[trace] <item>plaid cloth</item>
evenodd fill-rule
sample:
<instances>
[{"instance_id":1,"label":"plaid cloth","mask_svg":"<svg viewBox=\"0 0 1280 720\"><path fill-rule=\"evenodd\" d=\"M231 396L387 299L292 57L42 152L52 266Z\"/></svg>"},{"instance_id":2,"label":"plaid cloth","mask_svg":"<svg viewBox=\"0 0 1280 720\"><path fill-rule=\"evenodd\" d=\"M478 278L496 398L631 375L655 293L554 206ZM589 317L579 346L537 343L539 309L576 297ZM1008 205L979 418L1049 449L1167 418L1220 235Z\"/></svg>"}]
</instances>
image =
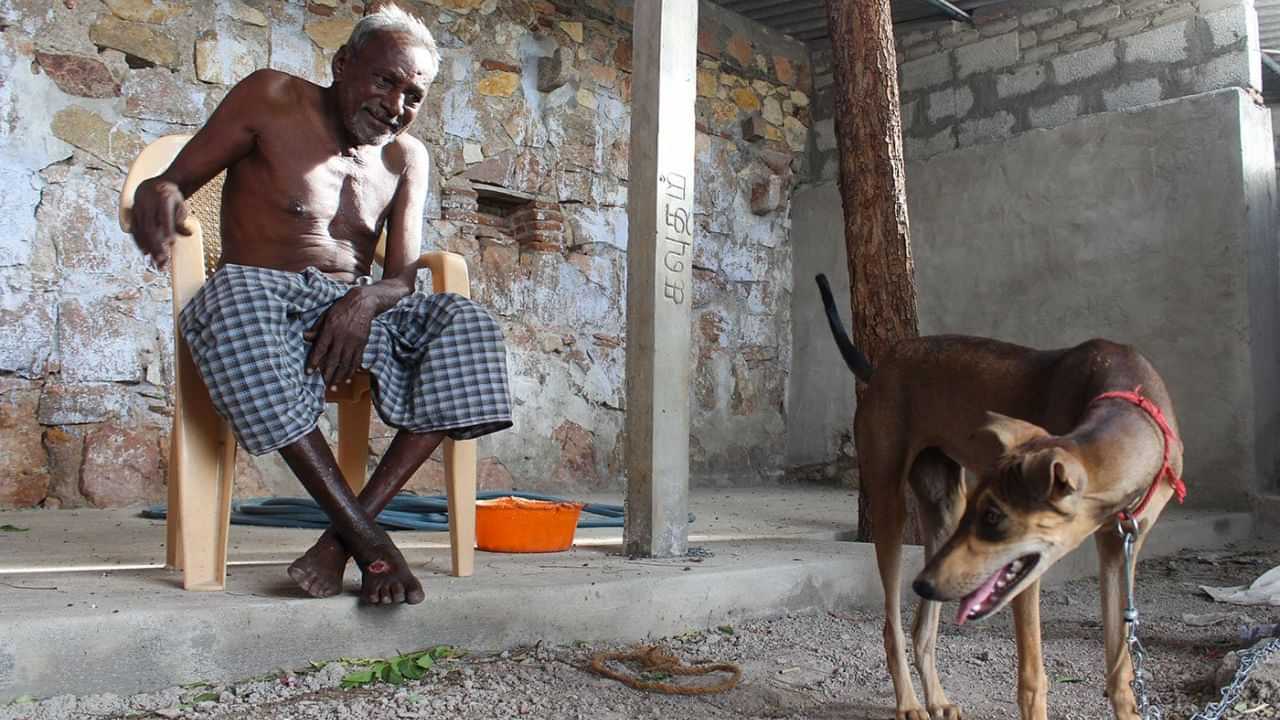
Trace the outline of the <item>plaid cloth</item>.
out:
<instances>
[{"instance_id":1,"label":"plaid cloth","mask_svg":"<svg viewBox=\"0 0 1280 720\"><path fill-rule=\"evenodd\" d=\"M216 272L180 313L181 328L217 411L229 421L241 446L256 456L284 447L312 431L324 409L325 386L320 374L306 374L304 365L311 347L302 335L318 322L329 307L352 287L311 268L301 273L228 264ZM418 292L408 296L374 319L361 364L373 377L374 405L385 424L418 433L445 431L454 439L471 439L512 426L503 333L496 321L479 305L454 293L426 294Z\"/></svg>"}]
</instances>

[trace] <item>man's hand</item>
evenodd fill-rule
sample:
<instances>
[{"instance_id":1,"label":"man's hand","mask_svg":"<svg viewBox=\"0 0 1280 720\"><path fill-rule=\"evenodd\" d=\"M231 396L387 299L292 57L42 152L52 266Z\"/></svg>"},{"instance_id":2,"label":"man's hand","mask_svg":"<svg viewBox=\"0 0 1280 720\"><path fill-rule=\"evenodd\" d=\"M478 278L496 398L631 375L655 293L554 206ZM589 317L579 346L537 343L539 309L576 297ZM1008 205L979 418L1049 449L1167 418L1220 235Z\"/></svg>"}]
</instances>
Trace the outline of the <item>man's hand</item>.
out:
<instances>
[{"instance_id":1,"label":"man's hand","mask_svg":"<svg viewBox=\"0 0 1280 720\"><path fill-rule=\"evenodd\" d=\"M320 372L327 387L334 387L349 380L360 367L364 349L367 344L372 321L377 313L375 306L364 287L355 287L331 306L313 328L304 334L304 339L313 343L306 365L308 373Z\"/></svg>"},{"instance_id":2,"label":"man's hand","mask_svg":"<svg viewBox=\"0 0 1280 720\"><path fill-rule=\"evenodd\" d=\"M141 251L152 258L157 268L163 270L167 268L171 255L171 249L179 233L185 234L183 227L189 213L180 189L175 183L152 178L139 184L135 194L131 225L133 238Z\"/></svg>"}]
</instances>

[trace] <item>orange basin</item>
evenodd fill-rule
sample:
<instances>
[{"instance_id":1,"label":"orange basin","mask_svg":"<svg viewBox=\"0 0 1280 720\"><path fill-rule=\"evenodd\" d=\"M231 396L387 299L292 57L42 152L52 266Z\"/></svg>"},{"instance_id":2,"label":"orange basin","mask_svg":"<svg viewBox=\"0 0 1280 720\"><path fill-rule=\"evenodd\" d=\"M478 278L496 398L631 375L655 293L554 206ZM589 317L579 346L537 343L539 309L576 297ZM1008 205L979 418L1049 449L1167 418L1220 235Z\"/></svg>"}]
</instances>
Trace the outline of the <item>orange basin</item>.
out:
<instances>
[{"instance_id":1,"label":"orange basin","mask_svg":"<svg viewBox=\"0 0 1280 720\"><path fill-rule=\"evenodd\" d=\"M567 550L572 544L583 503L534 500L509 496L477 501L476 522L477 547L481 550L493 552L520 553L555 552Z\"/></svg>"}]
</instances>

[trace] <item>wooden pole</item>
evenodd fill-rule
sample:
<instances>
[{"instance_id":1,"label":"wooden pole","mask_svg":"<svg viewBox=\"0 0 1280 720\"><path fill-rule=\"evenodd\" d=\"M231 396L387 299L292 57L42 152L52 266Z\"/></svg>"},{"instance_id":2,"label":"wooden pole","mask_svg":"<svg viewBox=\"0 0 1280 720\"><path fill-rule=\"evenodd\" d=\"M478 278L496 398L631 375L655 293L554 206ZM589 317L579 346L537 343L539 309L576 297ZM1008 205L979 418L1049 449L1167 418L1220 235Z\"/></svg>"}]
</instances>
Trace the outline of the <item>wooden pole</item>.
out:
<instances>
[{"instance_id":1,"label":"wooden pole","mask_svg":"<svg viewBox=\"0 0 1280 720\"><path fill-rule=\"evenodd\" d=\"M907 208L899 88L889 0L826 0L834 64L835 123L839 152L839 171L852 302L853 336L856 344L874 362L895 340L919 334ZM868 516L865 492L859 495L858 540L869 541L873 518ZM919 526L913 514L908 523L909 541L919 542Z\"/></svg>"}]
</instances>

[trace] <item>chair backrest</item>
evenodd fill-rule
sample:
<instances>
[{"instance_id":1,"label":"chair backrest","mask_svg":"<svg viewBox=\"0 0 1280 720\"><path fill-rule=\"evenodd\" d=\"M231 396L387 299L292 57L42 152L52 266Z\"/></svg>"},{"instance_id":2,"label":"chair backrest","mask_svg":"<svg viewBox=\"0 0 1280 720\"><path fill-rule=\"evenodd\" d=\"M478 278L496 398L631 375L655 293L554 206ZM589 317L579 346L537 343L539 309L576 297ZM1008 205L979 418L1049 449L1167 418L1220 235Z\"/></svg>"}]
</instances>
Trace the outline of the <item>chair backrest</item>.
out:
<instances>
[{"instance_id":1,"label":"chair backrest","mask_svg":"<svg viewBox=\"0 0 1280 720\"><path fill-rule=\"evenodd\" d=\"M222 248L220 229L221 198L225 176L225 170L208 182L187 200L189 211L201 225L203 237L203 250L205 277L210 276L216 269L221 258Z\"/></svg>"}]
</instances>

